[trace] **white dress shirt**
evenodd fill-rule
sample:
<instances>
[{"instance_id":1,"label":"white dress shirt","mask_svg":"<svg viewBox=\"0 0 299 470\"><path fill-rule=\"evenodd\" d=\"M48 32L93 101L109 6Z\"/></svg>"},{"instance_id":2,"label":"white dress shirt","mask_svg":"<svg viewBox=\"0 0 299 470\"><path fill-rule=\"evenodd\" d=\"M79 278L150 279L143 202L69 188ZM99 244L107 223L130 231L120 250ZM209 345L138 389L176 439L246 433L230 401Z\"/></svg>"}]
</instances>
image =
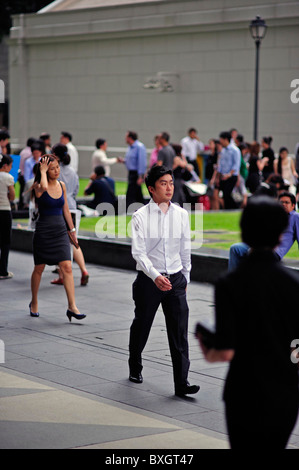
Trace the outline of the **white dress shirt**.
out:
<instances>
[{"instance_id":1,"label":"white dress shirt","mask_svg":"<svg viewBox=\"0 0 299 470\"><path fill-rule=\"evenodd\" d=\"M70 210L76 210L77 208L76 197L78 193L79 189L79 179L78 175L73 168L69 165L64 165L62 162L60 165L60 181L64 182L66 187L68 205Z\"/></svg>"},{"instance_id":2,"label":"white dress shirt","mask_svg":"<svg viewBox=\"0 0 299 470\"><path fill-rule=\"evenodd\" d=\"M192 139L189 135L181 140L182 149L182 153L184 157L188 157L192 161L196 160L198 154L199 154L204 151L204 144L200 141L196 139Z\"/></svg>"},{"instance_id":3,"label":"white dress shirt","mask_svg":"<svg viewBox=\"0 0 299 470\"><path fill-rule=\"evenodd\" d=\"M156 203L152 199L149 203L135 212L132 218L132 255L137 264L136 269L143 272L154 281L162 273L172 274L182 271L188 282L190 281L191 261L191 238L188 212L184 209L174 204L170 203L168 210L165 214Z\"/></svg>"},{"instance_id":4,"label":"white dress shirt","mask_svg":"<svg viewBox=\"0 0 299 470\"><path fill-rule=\"evenodd\" d=\"M66 144L68 151L68 153L71 159L70 163L70 167L74 169L77 174L78 171L79 161L79 157L78 152L76 148L72 143L73 142L69 142Z\"/></svg>"}]
</instances>

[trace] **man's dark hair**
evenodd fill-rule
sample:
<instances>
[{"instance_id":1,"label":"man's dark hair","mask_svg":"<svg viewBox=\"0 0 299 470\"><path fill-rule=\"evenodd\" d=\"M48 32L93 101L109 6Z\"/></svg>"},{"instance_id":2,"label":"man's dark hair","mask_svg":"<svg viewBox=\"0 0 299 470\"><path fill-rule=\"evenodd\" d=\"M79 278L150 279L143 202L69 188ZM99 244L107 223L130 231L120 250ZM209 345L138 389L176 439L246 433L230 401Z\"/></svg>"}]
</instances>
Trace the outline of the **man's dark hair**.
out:
<instances>
[{"instance_id":1,"label":"man's dark hair","mask_svg":"<svg viewBox=\"0 0 299 470\"><path fill-rule=\"evenodd\" d=\"M190 134L192 132L197 132L197 130L195 128L191 127L190 129L189 127L188 134Z\"/></svg>"},{"instance_id":2,"label":"man's dark hair","mask_svg":"<svg viewBox=\"0 0 299 470\"><path fill-rule=\"evenodd\" d=\"M227 131L224 131L219 134L219 138L220 138L230 141L231 139L231 133Z\"/></svg>"},{"instance_id":3,"label":"man's dark hair","mask_svg":"<svg viewBox=\"0 0 299 470\"><path fill-rule=\"evenodd\" d=\"M29 137L27 140L26 145L29 147L33 146L32 145L36 140L37 139L33 137Z\"/></svg>"},{"instance_id":4,"label":"man's dark hair","mask_svg":"<svg viewBox=\"0 0 299 470\"><path fill-rule=\"evenodd\" d=\"M128 137L129 137L135 141L138 139L138 136L136 132L134 131L128 131L127 133Z\"/></svg>"},{"instance_id":5,"label":"man's dark hair","mask_svg":"<svg viewBox=\"0 0 299 470\"><path fill-rule=\"evenodd\" d=\"M155 187L155 184L159 179L167 174L171 175L173 178L173 174L172 170L167 169L165 166L154 165L150 170L147 175L145 179L145 184L146 182L147 189L149 189L149 187Z\"/></svg>"},{"instance_id":6,"label":"man's dark hair","mask_svg":"<svg viewBox=\"0 0 299 470\"><path fill-rule=\"evenodd\" d=\"M69 141L72 141L72 136L69 132L63 131L62 130L61 135L69 139Z\"/></svg>"},{"instance_id":7,"label":"man's dark hair","mask_svg":"<svg viewBox=\"0 0 299 470\"><path fill-rule=\"evenodd\" d=\"M10 138L10 134L5 130L0 130L0 141L5 140Z\"/></svg>"},{"instance_id":8,"label":"man's dark hair","mask_svg":"<svg viewBox=\"0 0 299 470\"><path fill-rule=\"evenodd\" d=\"M160 134L160 138L166 141L167 142L169 142L170 137L169 133L165 132L163 132Z\"/></svg>"},{"instance_id":9,"label":"man's dark hair","mask_svg":"<svg viewBox=\"0 0 299 470\"><path fill-rule=\"evenodd\" d=\"M50 138L50 134L48 133L42 133L39 138L40 139L44 141Z\"/></svg>"},{"instance_id":10,"label":"man's dark hair","mask_svg":"<svg viewBox=\"0 0 299 470\"><path fill-rule=\"evenodd\" d=\"M277 189L275 185L275 184L272 183L262 182L255 191L253 195L250 197L252 198L263 195L266 195L270 197L277 198Z\"/></svg>"},{"instance_id":11,"label":"man's dark hair","mask_svg":"<svg viewBox=\"0 0 299 470\"><path fill-rule=\"evenodd\" d=\"M288 197L291 201L292 204L296 206L296 197L291 193L287 191L285 191L279 194L279 200L283 197Z\"/></svg>"},{"instance_id":12,"label":"man's dark hair","mask_svg":"<svg viewBox=\"0 0 299 470\"><path fill-rule=\"evenodd\" d=\"M38 150L42 152L43 153L44 153L43 150L44 150L40 143L37 141L35 141L31 146L31 150L32 154L35 150Z\"/></svg>"},{"instance_id":13,"label":"man's dark hair","mask_svg":"<svg viewBox=\"0 0 299 470\"><path fill-rule=\"evenodd\" d=\"M289 219L288 215L280 203L276 200L267 196L256 196L258 197L251 198L243 211L240 223L242 234L242 241L252 248L266 248L274 249L279 243L279 238L283 231L287 228Z\"/></svg>"},{"instance_id":14,"label":"man's dark hair","mask_svg":"<svg viewBox=\"0 0 299 470\"><path fill-rule=\"evenodd\" d=\"M97 176L104 176L105 174L105 170L103 166L99 165L100 166L96 166L94 170L94 172L95 172Z\"/></svg>"},{"instance_id":15,"label":"man's dark hair","mask_svg":"<svg viewBox=\"0 0 299 470\"><path fill-rule=\"evenodd\" d=\"M99 138L99 139L96 140L95 145L97 149L100 149L101 146L105 144L106 140L104 139Z\"/></svg>"}]
</instances>

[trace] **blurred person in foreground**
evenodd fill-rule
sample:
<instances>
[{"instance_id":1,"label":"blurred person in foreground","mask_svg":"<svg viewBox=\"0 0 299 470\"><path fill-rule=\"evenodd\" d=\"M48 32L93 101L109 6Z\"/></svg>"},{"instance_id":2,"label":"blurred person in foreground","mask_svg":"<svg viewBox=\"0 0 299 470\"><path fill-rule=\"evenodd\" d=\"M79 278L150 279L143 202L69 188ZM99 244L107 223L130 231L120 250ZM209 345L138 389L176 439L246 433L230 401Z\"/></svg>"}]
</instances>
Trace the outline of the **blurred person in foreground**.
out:
<instances>
[{"instance_id":1,"label":"blurred person in foreground","mask_svg":"<svg viewBox=\"0 0 299 470\"><path fill-rule=\"evenodd\" d=\"M230 365L224 389L225 414L231 449L277 450L285 448L297 419L299 399L298 386L298 359L293 339L299 338L298 296L299 278L279 262L273 251L278 244L281 236L288 225L288 214L279 202L266 196L259 196L249 201L241 216L242 239L251 249L249 255L243 259L238 268L219 279L215 287L215 308L216 328L208 347L203 334L197 333L200 344L207 362L229 361Z\"/></svg>"}]
</instances>

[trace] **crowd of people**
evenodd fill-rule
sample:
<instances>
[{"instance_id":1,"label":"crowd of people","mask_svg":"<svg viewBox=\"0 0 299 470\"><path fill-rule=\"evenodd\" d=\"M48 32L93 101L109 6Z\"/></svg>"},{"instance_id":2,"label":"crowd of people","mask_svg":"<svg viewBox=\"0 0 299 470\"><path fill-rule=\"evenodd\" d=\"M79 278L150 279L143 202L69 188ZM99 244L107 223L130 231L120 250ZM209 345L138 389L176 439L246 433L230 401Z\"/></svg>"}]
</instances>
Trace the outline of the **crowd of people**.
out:
<instances>
[{"instance_id":1,"label":"crowd of people","mask_svg":"<svg viewBox=\"0 0 299 470\"><path fill-rule=\"evenodd\" d=\"M89 207L95 208L98 203L115 201L115 188L110 176L111 166L117 163L125 164L128 176L128 183L126 197L126 208L135 202L145 204L142 188L148 170L155 164L162 165L173 170L175 186L173 201L182 206L186 202L200 202L197 191L193 194L186 182L204 183L206 187L205 198L209 203L204 207L214 210L244 208L250 196L261 191L266 187L270 190L288 190L299 200L299 143L295 149L295 160L290 156L288 150L285 146L280 147L277 158L272 147L272 137L263 137L260 142L246 142L243 135L234 129L220 133L218 139L213 138L205 145L200 138L196 129L191 127L179 143L173 143L168 132L162 132L154 136L152 149L148 158L146 148L135 131L128 131L124 137L128 148L124 157L107 157L108 144L106 139L98 138L88 166L91 182L97 180L97 184L88 184L86 195L94 194L94 200L87 203ZM21 159L18 179L20 186L18 209L28 208L30 203L30 189L34 176L34 168L43 154L50 154L52 150L51 134L44 132L37 138L29 137L26 146L20 153ZM79 161L79 154L73 143L72 133L61 131L59 144L66 146L70 161L69 165L78 175ZM1 154L10 155L9 132L0 130L0 140ZM199 166L199 156L201 156L203 164Z\"/></svg>"},{"instance_id":2,"label":"crowd of people","mask_svg":"<svg viewBox=\"0 0 299 470\"><path fill-rule=\"evenodd\" d=\"M292 346L294 338L298 338L299 322L296 314L298 277L279 263L294 241L299 239L299 215L296 211L296 165L289 159L287 148L281 148L277 161L270 146L271 139L263 139L265 153L260 156L258 143L250 146L250 156L246 157L247 146L237 133L221 132L219 141L210 141L210 156L206 168L206 176L215 204L222 198L225 209L234 207L233 192L237 189L243 197L243 209L241 219L242 244L234 265L217 281L215 289L215 331L206 335L205 328L197 329L197 337L204 356L208 362L226 361L230 363L224 389L225 415L231 448L285 449L296 422L299 407L298 372L299 353ZM200 169L197 163L197 154L205 149L193 127L179 144L171 144L169 134L165 131L155 137L155 146L148 166L146 149L135 131L127 131L126 138L128 149L124 158L108 159L106 154L107 144L103 138L96 141L96 149L91 159L92 173L84 194L104 195L114 205L114 185L109 175L110 165L125 162L128 172L127 206L136 202L144 202L141 186L145 181L151 200L134 211L132 219L132 256L136 262L137 276L133 284L134 317L129 333L129 380L137 384L143 384L143 367L142 356L158 307L163 308L172 363L175 396L196 395L201 387L197 384L189 384L188 377L190 366L188 336L189 309L186 295L191 269L190 223L188 213L181 205L183 199L182 182L186 180L200 181ZM54 283L63 285L67 295L67 319L83 320L87 316L77 308L72 267L72 259L77 262L82 272L81 285L86 285L89 277L77 237L79 223L75 199L78 192L78 156L73 147L71 134L62 131L60 142L52 146L49 135L42 134L38 140L30 139L21 154L20 182L29 194L33 212L38 209L38 216L34 222L33 248L34 266L31 278L31 298L29 312L31 317L39 317L38 296L41 279L46 265L57 266L59 277ZM0 279L10 279L14 275L7 271L11 231L11 202L15 199L14 180L11 174L13 160L8 151L9 135L0 132L0 230L1 242ZM245 191L251 197L244 202Z\"/></svg>"},{"instance_id":3,"label":"crowd of people","mask_svg":"<svg viewBox=\"0 0 299 470\"><path fill-rule=\"evenodd\" d=\"M173 171L175 184L173 201L182 206L186 202L194 202L199 199L197 193L192 194L185 182L192 182L203 183L207 186L205 195L208 200L207 207L213 210L242 208L246 206L249 197L266 189L274 192L288 190L299 200L299 144L295 150L295 160L290 156L286 146L280 147L277 158L272 147L272 137L263 137L261 143L255 142L248 143L236 129L221 132L218 139L210 139L207 146L202 142L195 128L189 128L185 137L178 143L172 143L168 132L162 132L154 136L154 145L148 161L145 145L139 140L137 132L133 131L127 132L125 139L129 147L124 158L108 158L106 152L108 143L103 139L99 139L96 143L97 149L92 156L93 170L97 164L104 165L107 177L110 173L110 167L117 162L125 162L128 173L128 187L126 197L127 207L136 202L144 204L144 198L142 193L141 186L149 169L154 165L163 165ZM200 155L204 162L200 168L198 163Z\"/></svg>"},{"instance_id":4,"label":"crowd of people","mask_svg":"<svg viewBox=\"0 0 299 470\"><path fill-rule=\"evenodd\" d=\"M206 174L209 195L211 200L211 209L218 210L222 208L229 209L242 208L246 206L249 197L255 194L259 194L264 191L272 192L275 194L286 190L294 194L297 200L299 199L299 183L298 179L299 169L299 157L298 146L295 150L295 160L291 157L286 147L281 147L276 158L272 145L272 137L263 137L261 143L255 142L248 143L244 140L244 136L238 133L237 129L232 129L228 132L222 132L219 136L219 140L211 139L209 143L209 156L207 161Z\"/></svg>"},{"instance_id":5,"label":"crowd of people","mask_svg":"<svg viewBox=\"0 0 299 470\"><path fill-rule=\"evenodd\" d=\"M36 200L32 195L32 188L36 179L36 173L43 155L55 155L60 165L60 174L59 179L65 183L68 203L74 225L78 234L81 215L84 208L94 210L102 203L109 203L117 215L118 201L115 192L115 183L111 176L111 166L120 163L126 166L127 176L126 209L135 208L134 203L145 204L142 186L150 169L157 165L173 171L174 187L172 201L182 206L187 202L201 202L203 194L208 204L203 207L215 210L242 208L246 206L249 198L255 195L266 194L277 197L282 191L287 191L294 195L297 204L299 197L299 143L295 150L295 159L291 158L286 147L281 147L277 159L272 148L272 137L263 137L260 142L247 143L237 129L221 132L218 139L210 139L207 146L202 142L195 127L191 127L179 143L172 143L169 133L164 131L154 136L153 148L149 156L146 148L135 131L128 131L124 137L127 147L126 155L112 158L107 156L108 142L103 138L98 138L88 164L90 171L90 180L84 191L85 196L93 196L92 200L87 199L78 209L76 199L79 189L79 155L70 132L61 131L59 142L53 145L50 133L42 132L38 138L29 137L25 147L21 150L18 178L20 190L18 204L18 209L29 209L30 228L35 228L38 211ZM0 153L2 161L0 165L0 176L4 182L2 190L3 195L8 188L10 201L4 196L0 211L6 231L2 238L2 262L0 278L12 277L12 273L8 272L5 260L8 256L7 252L10 238L12 201L16 198L12 177L9 173L12 165L11 159L10 136L7 130L0 130ZM89 277L81 249L73 248L73 257L81 269L81 285L87 285ZM186 182L199 183L205 188L205 193L192 192ZM52 284L64 285L61 271L58 266L54 270L60 277L53 279ZM205 164L199 165L199 155Z\"/></svg>"}]
</instances>

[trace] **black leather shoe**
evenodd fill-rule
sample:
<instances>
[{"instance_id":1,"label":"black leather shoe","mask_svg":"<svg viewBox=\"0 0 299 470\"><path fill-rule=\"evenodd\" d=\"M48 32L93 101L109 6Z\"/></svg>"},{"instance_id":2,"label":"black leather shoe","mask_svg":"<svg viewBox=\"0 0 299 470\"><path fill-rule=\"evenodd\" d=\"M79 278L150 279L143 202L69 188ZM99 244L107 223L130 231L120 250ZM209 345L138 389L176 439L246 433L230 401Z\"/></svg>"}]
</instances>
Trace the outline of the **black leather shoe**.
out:
<instances>
[{"instance_id":1,"label":"black leather shoe","mask_svg":"<svg viewBox=\"0 0 299 470\"><path fill-rule=\"evenodd\" d=\"M143 378L141 373L136 373L138 374L130 374L129 376L129 380L132 382L137 383L141 383L143 382Z\"/></svg>"},{"instance_id":2,"label":"black leather shoe","mask_svg":"<svg viewBox=\"0 0 299 470\"><path fill-rule=\"evenodd\" d=\"M186 385L180 388L175 390L175 395L178 396L182 397L185 395L191 394L195 394L200 390L200 386L196 385L194 385L186 384Z\"/></svg>"}]
</instances>

